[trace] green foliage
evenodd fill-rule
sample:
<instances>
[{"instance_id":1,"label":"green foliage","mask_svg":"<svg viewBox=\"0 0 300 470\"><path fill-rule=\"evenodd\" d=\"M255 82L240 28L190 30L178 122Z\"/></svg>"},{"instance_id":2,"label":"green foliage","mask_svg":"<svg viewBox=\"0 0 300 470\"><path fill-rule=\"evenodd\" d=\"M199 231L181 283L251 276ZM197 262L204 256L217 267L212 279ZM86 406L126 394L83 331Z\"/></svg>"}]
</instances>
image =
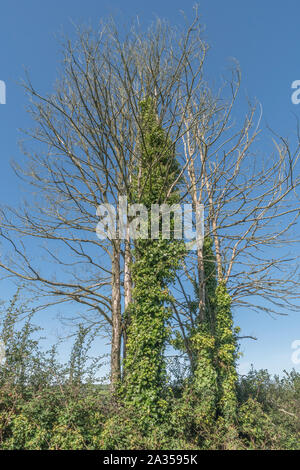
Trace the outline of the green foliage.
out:
<instances>
[{"instance_id":1,"label":"green foliage","mask_svg":"<svg viewBox=\"0 0 300 470\"><path fill-rule=\"evenodd\" d=\"M218 365L218 373L219 395L218 405L219 411L227 423L231 423L235 420L236 416L237 401L236 392L237 374L236 370L237 346L236 333L233 326L233 322L231 312L231 299L227 291L224 283L220 283L216 288L215 297L216 325L216 330L215 334L216 340L216 350Z\"/></svg>"},{"instance_id":2,"label":"green foliage","mask_svg":"<svg viewBox=\"0 0 300 470\"><path fill-rule=\"evenodd\" d=\"M212 425L216 419L218 386L218 373L216 367L215 357L216 351L216 344L214 332L215 324L215 297L216 283L215 260L212 248L212 242L209 237L205 237L203 248L205 291L205 306L204 319L199 317L199 322L195 330L191 336L191 349L194 355L193 387L196 397L194 406L196 409L196 415L198 420L201 425L206 427ZM199 293L198 286L194 285L197 302L199 302Z\"/></svg>"},{"instance_id":3,"label":"green foliage","mask_svg":"<svg viewBox=\"0 0 300 470\"><path fill-rule=\"evenodd\" d=\"M287 373L281 378L276 375L273 379L266 370L256 371L252 369L247 376L243 376L239 382L238 387L238 398L241 405L239 411L239 418L241 430L244 440L251 449L284 449L291 450L300 448L300 374L294 371Z\"/></svg>"},{"instance_id":4,"label":"green foliage","mask_svg":"<svg viewBox=\"0 0 300 470\"><path fill-rule=\"evenodd\" d=\"M300 374L294 371L281 378L272 378L267 371L250 371L248 375L241 377L237 384L236 416L234 422L229 422L224 415L209 422L203 418L203 409L199 400L199 390L192 387L189 379L178 378L174 394L171 387L165 397L166 412L163 418L145 428L142 418L143 408L125 406L122 402L117 404L110 397L108 387L99 385L89 369L97 370L95 361L89 359L88 352L90 341L87 331L80 327L71 353L69 364L58 364L55 347L46 353L41 350L36 328L29 319L24 320L24 311L16 296L4 313L0 337L5 339L7 359L0 369L0 449L47 449L51 450L68 449L151 449L156 450L163 449L274 449L300 449ZM213 347L206 344L205 348Z\"/></svg>"},{"instance_id":5,"label":"green foliage","mask_svg":"<svg viewBox=\"0 0 300 470\"><path fill-rule=\"evenodd\" d=\"M174 280L175 273L178 268L185 253L185 248L183 242L163 239L161 232L158 240L140 239L136 240L134 254L135 261L132 266L132 279L134 284L133 295L133 302L129 310L130 321L126 351L125 370L125 379L121 392L128 407L139 410L141 423L147 428L153 426L153 422L157 422L165 418L168 406L166 388L166 370L164 356L165 346L170 333L168 326L171 312L168 305L172 299L167 286ZM178 164L175 158L174 147L159 123L154 101L149 98L140 103L141 112L140 159L140 167L132 183L137 201L144 204L149 210L154 202L158 204L163 202L174 203L179 199L174 191L166 200L166 192L178 173Z\"/></svg>"},{"instance_id":6,"label":"green foliage","mask_svg":"<svg viewBox=\"0 0 300 470\"><path fill-rule=\"evenodd\" d=\"M235 404L235 420L230 422L226 417L222 416L207 424L199 418L199 408L195 407L197 397L194 390L188 381L180 396L173 400L171 421L173 428L173 438L182 443L185 438L185 448L225 450L268 449L274 450L285 449L299 449L300 445L300 374L294 371L282 378L276 377L272 378L267 371L255 371L251 370L248 375L241 378L236 382L237 394L237 400Z\"/></svg>"},{"instance_id":7,"label":"green foliage","mask_svg":"<svg viewBox=\"0 0 300 470\"><path fill-rule=\"evenodd\" d=\"M195 407L199 422L205 425L212 425L216 417L217 381L218 377L216 368L214 363L215 345L215 340L211 332L207 323L205 323L200 325L197 332L192 338L192 344L194 351L198 352L197 366L194 372L193 381L193 387L196 394Z\"/></svg>"},{"instance_id":8,"label":"green foliage","mask_svg":"<svg viewBox=\"0 0 300 470\"><path fill-rule=\"evenodd\" d=\"M215 261L211 237L205 237L203 248L205 291L205 306L204 319L200 318L197 328L192 332L190 342L195 358L195 365L193 373L193 387L197 397L195 405L200 421L207 426L212 426L218 415L229 427L236 418L236 411L237 403L236 390L237 374L236 370L237 348L236 332L233 326L231 310L231 300L224 283L217 285ZM196 297L199 301L197 285L195 285Z\"/></svg>"},{"instance_id":9,"label":"green foliage","mask_svg":"<svg viewBox=\"0 0 300 470\"><path fill-rule=\"evenodd\" d=\"M211 238L207 236L204 238L203 249L203 266L204 270L205 290L205 312L207 325L208 323L213 334L215 331L215 325L216 317L215 319L216 296L217 283L216 274L216 263L215 256L213 248L213 242Z\"/></svg>"},{"instance_id":10,"label":"green foliage","mask_svg":"<svg viewBox=\"0 0 300 470\"><path fill-rule=\"evenodd\" d=\"M24 306L20 305L17 294L4 313L0 337L5 345L6 362L0 366L0 449L94 449L99 447L101 431L105 418L105 402L101 389L92 373L96 373L99 368L99 360L88 361L87 351L93 338L86 339L87 332L80 327L71 354L69 364L63 365L59 364L56 358L56 347L45 352L40 349L39 344L40 339L36 338L36 333L40 330L31 323L32 314L24 320Z\"/></svg>"},{"instance_id":11,"label":"green foliage","mask_svg":"<svg viewBox=\"0 0 300 470\"><path fill-rule=\"evenodd\" d=\"M140 102L139 137L139 154L138 169L136 175L132 178L133 198L133 202L143 203L148 209L153 204L160 204L164 202L171 204L177 202L179 195L175 188L166 202L166 194L170 186L175 180L179 173L180 169L179 165L175 157L175 148L170 136L167 135L162 126L158 116L155 102L153 98L149 97Z\"/></svg>"}]
</instances>

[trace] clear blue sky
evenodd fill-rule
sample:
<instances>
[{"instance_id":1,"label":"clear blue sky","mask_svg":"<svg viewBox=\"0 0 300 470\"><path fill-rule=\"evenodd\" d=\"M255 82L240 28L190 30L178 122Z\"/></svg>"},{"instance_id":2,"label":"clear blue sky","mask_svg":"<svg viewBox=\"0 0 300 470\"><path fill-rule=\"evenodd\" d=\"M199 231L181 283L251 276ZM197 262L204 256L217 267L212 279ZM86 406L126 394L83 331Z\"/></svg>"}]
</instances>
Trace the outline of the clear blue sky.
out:
<instances>
[{"instance_id":1,"label":"clear blue sky","mask_svg":"<svg viewBox=\"0 0 300 470\"><path fill-rule=\"evenodd\" d=\"M49 2L34 0L2 0L0 6L0 79L7 83L7 105L0 105L0 152L1 160L0 183L0 204L16 204L21 197L19 184L10 167L10 159L22 160L23 156L18 149L17 141L22 137L18 129L30 127L31 122L25 111L27 100L18 82L24 75L24 68L28 69L34 83L42 92L50 91L57 75L60 46L55 38L62 30L72 37L74 30L72 23L90 23L96 27L100 18L113 14L120 26L138 15L145 25L157 16L165 17L175 24L181 21L180 9L190 15L194 1L165 0L146 2L134 0L119 1L85 0L53 0ZM295 114L300 118L300 105L296 106L291 103L291 82L300 79L300 29L299 25L300 3L296 0L277 1L253 0L249 2L238 0L204 0L199 2L202 21L206 26L205 37L211 47L208 60L209 78L217 82L220 75L225 72L232 56L239 61L242 72L242 93L259 100L263 107L263 125L268 124L284 136L292 137L295 127ZM258 336L258 342L243 341L244 356L241 361L241 371L245 371L252 362L256 368L269 368L271 372L278 372L285 368L289 370L293 367L291 360L291 342L300 338L300 315L296 313L290 316L273 319L263 314L244 313L236 318L236 323L242 326L243 333ZM54 324L45 316L41 323L53 332ZM8 294L8 287L3 283L0 287L0 297L5 298ZM300 364L295 369L300 370Z\"/></svg>"}]
</instances>

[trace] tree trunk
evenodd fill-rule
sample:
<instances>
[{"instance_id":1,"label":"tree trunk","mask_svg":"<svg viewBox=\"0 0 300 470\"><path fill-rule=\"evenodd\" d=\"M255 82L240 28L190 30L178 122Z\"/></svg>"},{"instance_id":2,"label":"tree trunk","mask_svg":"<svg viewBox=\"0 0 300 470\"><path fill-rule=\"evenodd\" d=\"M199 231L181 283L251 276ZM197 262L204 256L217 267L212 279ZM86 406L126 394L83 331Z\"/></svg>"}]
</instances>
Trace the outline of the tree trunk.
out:
<instances>
[{"instance_id":1,"label":"tree trunk","mask_svg":"<svg viewBox=\"0 0 300 470\"><path fill-rule=\"evenodd\" d=\"M132 285L131 270L130 266L132 261L131 250L129 236L129 230L127 226L126 240L125 243L124 272L124 306L125 314L123 324L123 361L126 357L127 330L130 320L128 308L132 301Z\"/></svg>"},{"instance_id":2,"label":"tree trunk","mask_svg":"<svg viewBox=\"0 0 300 470\"><path fill-rule=\"evenodd\" d=\"M112 297L111 301L112 311L112 332L111 355L111 390L114 394L121 377L120 364L121 337L122 333L121 303L120 276L120 240L114 240L113 245L112 272Z\"/></svg>"},{"instance_id":3,"label":"tree trunk","mask_svg":"<svg viewBox=\"0 0 300 470\"><path fill-rule=\"evenodd\" d=\"M200 322L203 323L205 319L205 286L204 271L203 250L202 248L198 248L197 251L197 267L198 275L199 297L199 314Z\"/></svg>"}]
</instances>

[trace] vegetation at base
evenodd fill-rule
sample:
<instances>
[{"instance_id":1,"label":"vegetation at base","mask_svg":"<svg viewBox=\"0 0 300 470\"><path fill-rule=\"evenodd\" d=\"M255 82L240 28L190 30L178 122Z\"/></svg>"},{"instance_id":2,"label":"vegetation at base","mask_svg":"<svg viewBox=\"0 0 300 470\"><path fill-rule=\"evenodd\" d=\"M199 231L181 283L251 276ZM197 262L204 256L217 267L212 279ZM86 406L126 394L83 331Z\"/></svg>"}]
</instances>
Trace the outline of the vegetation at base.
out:
<instances>
[{"instance_id":1,"label":"vegetation at base","mask_svg":"<svg viewBox=\"0 0 300 470\"><path fill-rule=\"evenodd\" d=\"M257 371L253 370L238 379L236 386L237 396L235 421L228 425L224 416L209 422L201 419L202 410L194 407L199 390L183 377L178 367L175 381L168 381L166 395L168 402L165 419L145 432L138 408L130 410L110 398L108 387L97 383L97 377L101 364L89 357L89 345L92 339L80 326L68 364L59 364L55 347L44 353L37 338L38 330L33 324L30 317L24 322L18 320L24 316L22 306L16 296L8 307L3 306L0 336L6 345L6 361L0 366L0 449L192 449L300 449L300 374L295 372L285 373L283 378L271 377L266 370Z\"/></svg>"}]
</instances>

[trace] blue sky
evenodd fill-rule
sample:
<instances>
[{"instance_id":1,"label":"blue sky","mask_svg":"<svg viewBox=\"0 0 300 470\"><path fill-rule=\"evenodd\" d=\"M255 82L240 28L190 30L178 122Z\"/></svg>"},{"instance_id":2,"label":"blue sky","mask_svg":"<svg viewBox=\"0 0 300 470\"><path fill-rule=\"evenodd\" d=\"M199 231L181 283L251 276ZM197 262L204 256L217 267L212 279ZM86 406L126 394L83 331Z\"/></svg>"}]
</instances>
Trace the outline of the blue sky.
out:
<instances>
[{"instance_id":1,"label":"blue sky","mask_svg":"<svg viewBox=\"0 0 300 470\"><path fill-rule=\"evenodd\" d=\"M30 127L32 123L26 112L27 99L18 83L24 76L27 68L33 81L42 92L50 92L57 75L60 57L59 35L63 32L72 37L74 33L72 22L92 24L96 28L100 18L114 15L120 27L138 15L143 24L147 24L157 16L166 18L175 25L182 21L181 9L191 16L194 1L171 0L144 2L133 0L120 1L84 0L53 0L49 2L34 0L2 0L0 6L0 79L5 81L7 89L7 105L0 105L0 152L1 160L0 183L0 204L17 204L23 195L19 183L10 167L10 159L22 161L23 157L19 150L17 143L21 136L19 129ZM259 99L263 108L262 126L269 125L285 137L294 138L296 116L300 117L300 107L291 103L291 83L300 78L300 54L297 49L300 42L300 3L296 0L288 0L284 2L225 0L204 0L199 3L199 10L205 30L204 36L211 47L207 62L208 76L212 83L218 83L220 75L226 72L232 58L238 59L242 72L241 95ZM246 371L252 362L256 368L267 368L272 372L279 372L285 368L289 370L293 367L291 360L291 343L300 337L300 315L295 313L285 317L272 318L263 314L244 312L235 318L245 335L253 335L259 337L257 342L246 340L241 344L244 356L241 360L241 371ZM47 314L40 321L53 335L57 327ZM12 292L10 286L3 282L0 286L0 297L5 298ZM265 145L268 152L271 136L267 135ZM296 370L300 370L300 365L295 365Z\"/></svg>"}]
</instances>

